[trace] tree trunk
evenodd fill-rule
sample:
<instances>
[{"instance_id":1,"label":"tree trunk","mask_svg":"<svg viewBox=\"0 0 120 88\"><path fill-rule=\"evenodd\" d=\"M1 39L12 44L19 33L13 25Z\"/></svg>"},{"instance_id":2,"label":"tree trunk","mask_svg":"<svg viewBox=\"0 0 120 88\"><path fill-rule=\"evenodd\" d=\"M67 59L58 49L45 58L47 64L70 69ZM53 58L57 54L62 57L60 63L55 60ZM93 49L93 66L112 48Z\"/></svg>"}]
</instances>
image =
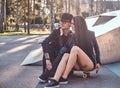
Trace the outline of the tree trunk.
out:
<instances>
[{"instance_id":1,"label":"tree trunk","mask_svg":"<svg viewBox=\"0 0 120 88\"><path fill-rule=\"evenodd\" d=\"M51 0L51 7L50 11L51 17L51 33L53 31L54 25L54 17L53 6L53 2L54 4L53 0Z\"/></svg>"},{"instance_id":2,"label":"tree trunk","mask_svg":"<svg viewBox=\"0 0 120 88\"><path fill-rule=\"evenodd\" d=\"M118 0L118 10L120 10L120 1Z\"/></svg>"},{"instance_id":3,"label":"tree trunk","mask_svg":"<svg viewBox=\"0 0 120 88\"><path fill-rule=\"evenodd\" d=\"M101 11L102 13L106 12L106 0L101 0Z\"/></svg>"},{"instance_id":4,"label":"tree trunk","mask_svg":"<svg viewBox=\"0 0 120 88\"><path fill-rule=\"evenodd\" d=\"M99 1L99 12L100 14L106 12L106 1L104 0L105 1L101 0L97 0Z\"/></svg>"},{"instance_id":5,"label":"tree trunk","mask_svg":"<svg viewBox=\"0 0 120 88\"><path fill-rule=\"evenodd\" d=\"M70 13L70 9L71 5L70 7L71 0L68 0L68 13Z\"/></svg>"},{"instance_id":6,"label":"tree trunk","mask_svg":"<svg viewBox=\"0 0 120 88\"><path fill-rule=\"evenodd\" d=\"M6 30L7 23L6 18L6 0L4 0L4 30Z\"/></svg>"},{"instance_id":7,"label":"tree trunk","mask_svg":"<svg viewBox=\"0 0 120 88\"><path fill-rule=\"evenodd\" d=\"M98 0L96 0L96 10L95 14L98 15L99 15L99 9L98 2L99 4Z\"/></svg>"},{"instance_id":8,"label":"tree trunk","mask_svg":"<svg viewBox=\"0 0 120 88\"><path fill-rule=\"evenodd\" d=\"M4 15L3 17L4 10L3 12L4 2L3 4L4 0L0 0L0 33L3 33L4 32L3 25L3 19Z\"/></svg>"},{"instance_id":9,"label":"tree trunk","mask_svg":"<svg viewBox=\"0 0 120 88\"><path fill-rule=\"evenodd\" d=\"M106 12L107 11L106 6L106 0L104 0L104 12Z\"/></svg>"},{"instance_id":10,"label":"tree trunk","mask_svg":"<svg viewBox=\"0 0 120 88\"><path fill-rule=\"evenodd\" d=\"M76 15L81 15L80 6L80 0L76 0Z\"/></svg>"},{"instance_id":11,"label":"tree trunk","mask_svg":"<svg viewBox=\"0 0 120 88\"><path fill-rule=\"evenodd\" d=\"M94 14L94 0L90 0L89 7L90 5L90 16L93 16Z\"/></svg>"},{"instance_id":12,"label":"tree trunk","mask_svg":"<svg viewBox=\"0 0 120 88\"><path fill-rule=\"evenodd\" d=\"M67 0L63 1L65 2L65 12L67 12Z\"/></svg>"},{"instance_id":13,"label":"tree trunk","mask_svg":"<svg viewBox=\"0 0 120 88\"><path fill-rule=\"evenodd\" d=\"M24 32L26 32L26 1L24 0Z\"/></svg>"},{"instance_id":14,"label":"tree trunk","mask_svg":"<svg viewBox=\"0 0 120 88\"><path fill-rule=\"evenodd\" d=\"M19 9L18 4L18 0L17 1L17 7L16 18L16 30L18 31L19 30L18 19L18 15Z\"/></svg>"},{"instance_id":15,"label":"tree trunk","mask_svg":"<svg viewBox=\"0 0 120 88\"><path fill-rule=\"evenodd\" d=\"M28 20L27 18L28 22L27 20L28 24L28 27L27 34L30 34L29 22L29 17L30 13L29 15L30 9L29 11L30 5L29 1L30 2L29 0L28 1Z\"/></svg>"},{"instance_id":16,"label":"tree trunk","mask_svg":"<svg viewBox=\"0 0 120 88\"><path fill-rule=\"evenodd\" d=\"M33 0L33 24L35 27L35 0Z\"/></svg>"}]
</instances>

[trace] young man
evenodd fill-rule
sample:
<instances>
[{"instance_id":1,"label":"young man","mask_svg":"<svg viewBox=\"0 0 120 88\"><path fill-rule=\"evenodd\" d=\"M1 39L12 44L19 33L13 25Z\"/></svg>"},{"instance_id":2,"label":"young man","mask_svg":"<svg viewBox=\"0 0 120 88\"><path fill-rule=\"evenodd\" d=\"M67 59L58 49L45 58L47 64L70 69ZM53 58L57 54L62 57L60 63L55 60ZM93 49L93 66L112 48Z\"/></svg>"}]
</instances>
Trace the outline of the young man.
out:
<instances>
[{"instance_id":1,"label":"young man","mask_svg":"<svg viewBox=\"0 0 120 88\"><path fill-rule=\"evenodd\" d=\"M58 65L64 53L69 52L70 52L70 50L72 46L72 42L71 38L72 40L71 36L72 37L70 29L71 23L71 21L73 17L71 14L67 13L63 13L61 17L61 27L55 30L43 41L42 45L44 54L43 61L43 73L39 76L38 80L43 83L46 82L47 82L48 78L54 76L55 73Z\"/></svg>"}]
</instances>

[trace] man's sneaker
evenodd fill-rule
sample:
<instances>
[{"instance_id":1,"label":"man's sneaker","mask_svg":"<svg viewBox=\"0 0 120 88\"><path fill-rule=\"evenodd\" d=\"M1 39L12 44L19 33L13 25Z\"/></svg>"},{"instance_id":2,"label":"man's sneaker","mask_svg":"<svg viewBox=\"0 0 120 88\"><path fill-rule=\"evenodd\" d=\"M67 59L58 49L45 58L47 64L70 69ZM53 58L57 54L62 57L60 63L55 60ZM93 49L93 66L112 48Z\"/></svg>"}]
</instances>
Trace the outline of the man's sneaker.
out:
<instances>
[{"instance_id":1,"label":"man's sneaker","mask_svg":"<svg viewBox=\"0 0 120 88\"><path fill-rule=\"evenodd\" d=\"M38 79L41 83L45 83L49 80L48 79L44 77L42 75L38 77Z\"/></svg>"},{"instance_id":2,"label":"man's sneaker","mask_svg":"<svg viewBox=\"0 0 120 88\"><path fill-rule=\"evenodd\" d=\"M62 76L59 81L59 84L67 84L68 82L68 80L63 78Z\"/></svg>"},{"instance_id":3,"label":"man's sneaker","mask_svg":"<svg viewBox=\"0 0 120 88\"><path fill-rule=\"evenodd\" d=\"M55 81L57 80L51 79L48 81L48 85L47 85L43 88L59 88L60 87L59 82Z\"/></svg>"}]
</instances>

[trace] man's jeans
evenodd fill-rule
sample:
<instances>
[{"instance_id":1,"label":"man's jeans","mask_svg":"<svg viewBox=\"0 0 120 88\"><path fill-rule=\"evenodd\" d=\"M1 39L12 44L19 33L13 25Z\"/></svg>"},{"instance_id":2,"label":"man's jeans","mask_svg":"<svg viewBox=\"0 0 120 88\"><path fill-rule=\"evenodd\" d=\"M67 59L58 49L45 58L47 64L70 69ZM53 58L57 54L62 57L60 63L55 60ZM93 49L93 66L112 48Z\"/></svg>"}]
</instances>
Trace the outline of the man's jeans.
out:
<instances>
[{"instance_id":1,"label":"man's jeans","mask_svg":"<svg viewBox=\"0 0 120 88\"><path fill-rule=\"evenodd\" d=\"M60 61L61 61L62 57L64 54L65 53L67 52L67 48L66 47L62 47L56 58L52 63L52 70L50 70L50 71L46 69L44 70L42 75L47 78L49 77L53 77L55 73Z\"/></svg>"}]
</instances>

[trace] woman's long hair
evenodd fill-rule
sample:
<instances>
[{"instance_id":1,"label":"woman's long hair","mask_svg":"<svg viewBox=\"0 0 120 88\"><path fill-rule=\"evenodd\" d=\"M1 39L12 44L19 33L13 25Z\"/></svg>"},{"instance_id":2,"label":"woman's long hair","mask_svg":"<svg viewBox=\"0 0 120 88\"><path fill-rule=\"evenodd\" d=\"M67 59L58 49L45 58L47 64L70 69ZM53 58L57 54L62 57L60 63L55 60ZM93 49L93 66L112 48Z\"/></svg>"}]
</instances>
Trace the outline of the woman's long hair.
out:
<instances>
[{"instance_id":1,"label":"woman's long hair","mask_svg":"<svg viewBox=\"0 0 120 88\"><path fill-rule=\"evenodd\" d=\"M75 33L76 45L80 47L83 51L86 51L87 49L87 51L92 49L89 48L93 48L91 46L89 35L89 33L85 19L81 16L76 16L72 19L74 20L75 29Z\"/></svg>"}]
</instances>

